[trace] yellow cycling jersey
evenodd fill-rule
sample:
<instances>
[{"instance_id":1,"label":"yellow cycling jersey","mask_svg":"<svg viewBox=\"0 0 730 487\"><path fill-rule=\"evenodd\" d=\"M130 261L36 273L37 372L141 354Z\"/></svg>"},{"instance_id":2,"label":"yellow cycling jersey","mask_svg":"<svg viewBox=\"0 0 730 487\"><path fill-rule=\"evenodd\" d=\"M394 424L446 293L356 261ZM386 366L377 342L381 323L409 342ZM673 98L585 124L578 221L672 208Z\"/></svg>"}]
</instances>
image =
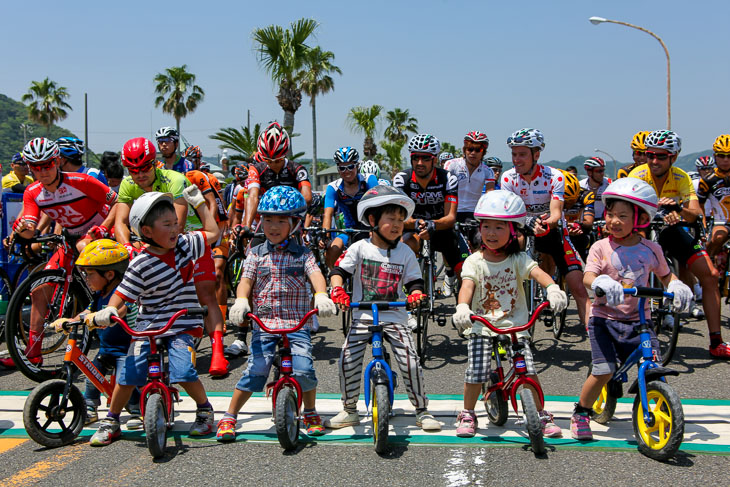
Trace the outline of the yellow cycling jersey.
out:
<instances>
[{"instance_id":1,"label":"yellow cycling jersey","mask_svg":"<svg viewBox=\"0 0 730 487\"><path fill-rule=\"evenodd\" d=\"M659 198L670 198L680 204L693 200L698 200L691 179L687 173L681 169L675 167L671 167L660 194L657 190L657 187L651 174L648 164L644 164L635 168L629 173L629 177L638 178L650 184L655 191L657 191Z\"/></svg>"}]
</instances>

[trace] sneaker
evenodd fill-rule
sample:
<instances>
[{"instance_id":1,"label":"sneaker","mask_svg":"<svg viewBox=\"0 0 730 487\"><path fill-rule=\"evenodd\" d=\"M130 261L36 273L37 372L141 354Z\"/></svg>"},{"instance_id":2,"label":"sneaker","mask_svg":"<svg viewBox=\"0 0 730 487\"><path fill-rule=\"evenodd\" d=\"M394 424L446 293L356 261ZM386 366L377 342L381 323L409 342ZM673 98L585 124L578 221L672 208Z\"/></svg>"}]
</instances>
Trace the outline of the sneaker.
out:
<instances>
[{"instance_id":1,"label":"sneaker","mask_svg":"<svg viewBox=\"0 0 730 487\"><path fill-rule=\"evenodd\" d=\"M138 430L143 429L144 425L142 417L138 415L133 415L126 421L125 425L127 430Z\"/></svg>"},{"instance_id":2,"label":"sneaker","mask_svg":"<svg viewBox=\"0 0 730 487\"><path fill-rule=\"evenodd\" d=\"M574 413L571 418L571 435L573 439L584 441L591 440L594 438L590 427L590 419L588 415Z\"/></svg>"},{"instance_id":3,"label":"sneaker","mask_svg":"<svg viewBox=\"0 0 730 487\"><path fill-rule=\"evenodd\" d=\"M217 428L216 440L220 442L224 442L235 441L236 433L236 426L237 422L235 418L225 417L219 421Z\"/></svg>"},{"instance_id":4,"label":"sneaker","mask_svg":"<svg viewBox=\"0 0 730 487\"><path fill-rule=\"evenodd\" d=\"M224 349L224 355L233 357L237 357L245 355L249 353L249 350L245 342L239 339L237 339Z\"/></svg>"},{"instance_id":5,"label":"sneaker","mask_svg":"<svg viewBox=\"0 0 730 487\"><path fill-rule=\"evenodd\" d=\"M108 417L101 420L99 428L90 439L90 446L105 446L110 444L121 436L120 424L118 420Z\"/></svg>"},{"instance_id":6,"label":"sneaker","mask_svg":"<svg viewBox=\"0 0 730 487\"><path fill-rule=\"evenodd\" d=\"M456 432L457 437L467 438L474 437L475 435L478 424L477 418L475 414L465 410L460 412L457 418L458 424Z\"/></svg>"},{"instance_id":7,"label":"sneaker","mask_svg":"<svg viewBox=\"0 0 730 487\"><path fill-rule=\"evenodd\" d=\"M441 431L441 423L436 420L427 410L425 410L416 414L416 426L421 427L425 431Z\"/></svg>"},{"instance_id":8,"label":"sneaker","mask_svg":"<svg viewBox=\"0 0 730 487\"><path fill-rule=\"evenodd\" d=\"M694 304L691 309L690 314L693 318L700 319L704 317L704 312L703 307L697 304Z\"/></svg>"},{"instance_id":9,"label":"sneaker","mask_svg":"<svg viewBox=\"0 0 730 487\"><path fill-rule=\"evenodd\" d=\"M194 422L189 431L189 436L204 436L209 434L213 431L214 419L214 413L213 409L203 409L199 408L196 412L196 417Z\"/></svg>"},{"instance_id":10,"label":"sneaker","mask_svg":"<svg viewBox=\"0 0 730 487\"><path fill-rule=\"evenodd\" d=\"M15 369L16 365L11 357L0 359L0 366L1 366L7 369ZM33 365L42 365L43 361L42 354L34 357L26 357L29 362Z\"/></svg>"},{"instance_id":11,"label":"sneaker","mask_svg":"<svg viewBox=\"0 0 730 487\"><path fill-rule=\"evenodd\" d=\"M725 342L720 344L715 347L710 347L709 351L711 356L717 358L730 359L730 342Z\"/></svg>"},{"instance_id":12,"label":"sneaker","mask_svg":"<svg viewBox=\"0 0 730 487\"><path fill-rule=\"evenodd\" d=\"M552 414L546 410L542 410L539 414L541 420L543 431L543 435L549 438L562 437L562 432L561 428L554 423Z\"/></svg>"},{"instance_id":13,"label":"sneaker","mask_svg":"<svg viewBox=\"0 0 730 487\"><path fill-rule=\"evenodd\" d=\"M303 422L306 429L306 434L309 436L320 436L325 434L325 428L322 423L320 416L315 412L311 412L303 414Z\"/></svg>"},{"instance_id":14,"label":"sneaker","mask_svg":"<svg viewBox=\"0 0 730 487\"><path fill-rule=\"evenodd\" d=\"M89 425L94 423L98 421L98 415L97 408L95 407L87 407L86 414L86 418L84 423L85 425Z\"/></svg>"},{"instance_id":15,"label":"sneaker","mask_svg":"<svg viewBox=\"0 0 730 487\"><path fill-rule=\"evenodd\" d=\"M408 326L411 331L415 331L418 327L417 320L413 313L412 312L408 312L408 318L407 322Z\"/></svg>"},{"instance_id":16,"label":"sneaker","mask_svg":"<svg viewBox=\"0 0 730 487\"><path fill-rule=\"evenodd\" d=\"M356 412L350 412L343 410L332 418L324 420L324 427L332 429L337 429L350 426L355 426L360 424L359 414L355 411Z\"/></svg>"},{"instance_id":17,"label":"sneaker","mask_svg":"<svg viewBox=\"0 0 730 487\"><path fill-rule=\"evenodd\" d=\"M449 297L453 295L455 276L446 276L443 281L442 294L445 297Z\"/></svg>"}]
</instances>

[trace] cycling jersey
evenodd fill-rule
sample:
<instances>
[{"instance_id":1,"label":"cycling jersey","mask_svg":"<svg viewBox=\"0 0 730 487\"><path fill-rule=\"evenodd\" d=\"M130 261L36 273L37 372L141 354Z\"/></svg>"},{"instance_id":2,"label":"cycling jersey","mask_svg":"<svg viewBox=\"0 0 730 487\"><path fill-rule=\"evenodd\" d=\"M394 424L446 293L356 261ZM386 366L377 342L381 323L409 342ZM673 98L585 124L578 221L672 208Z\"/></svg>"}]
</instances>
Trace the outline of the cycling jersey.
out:
<instances>
[{"instance_id":1,"label":"cycling jersey","mask_svg":"<svg viewBox=\"0 0 730 487\"><path fill-rule=\"evenodd\" d=\"M598 188L594 189L590 187L589 182L589 178L585 178L580 181L580 186L585 189L594 192L594 214L599 215L599 217L602 217L604 210L604 206L602 200L602 195L605 190L608 186L612 182L610 178L605 178L604 176L602 183Z\"/></svg>"},{"instance_id":2,"label":"cycling jersey","mask_svg":"<svg viewBox=\"0 0 730 487\"><path fill-rule=\"evenodd\" d=\"M471 173L465 158L461 158L451 159L445 162L444 169L456 176L458 183L458 205L457 212L473 212L479 199L483 193L487 184L496 182L493 170L481 161L476 169Z\"/></svg>"},{"instance_id":3,"label":"cycling jersey","mask_svg":"<svg viewBox=\"0 0 730 487\"><path fill-rule=\"evenodd\" d=\"M248 191L246 187L240 185L238 186L239 190L235 192L234 207L236 212L243 213L245 209L246 200L248 196L247 193Z\"/></svg>"},{"instance_id":4,"label":"cycling jersey","mask_svg":"<svg viewBox=\"0 0 730 487\"><path fill-rule=\"evenodd\" d=\"M432 175L425 188L420 185L413 169L397 173L393 180L393 186L402 189L416 204L413 219L434 220L439 219L445 216L445 202L458 205L457 177L442 168L434 168Z\"/></svg>"},{"instance_id":5,"label":"cycling jersey","mask_svg":"<svg viewBox=\"0 0 730 487\"><path fill-rule=\"evenodd\" d=\"M344 223L346 228L361 229L367 228L357 220L357 206L359 201L368 189L378 185L378 181L374 174L369 175L366 180L362 175L358 174L358 189L354 195L348 194L345 190L345 185L342 177L329 183L326 189L324 200L324 208L334 208L343 215Z\"/></svg>"},{"instance_id":6,"label":"cycling jersey","mask_svg":"<svg viewBox=\"0 0 730 487\"><path fill-rule=\"evenodd\" d=\"M523 176L519 175L514 168L507 171L501 176L501 189L513 192L522 198L525 204L529 215L536 216L548 213L550 209L550 201L555 200L564 201L564 176L560 171L551 167L535 164L534 175L531 181L526 180Z\"/></svg>"},{"instance_id":7,"label":"cycling jersey","mask_svg":"<svg viewBox=\"0 0 730 487\"><path fill-rule=\"evenodd\" d=\"M155 168L155 179L151 191L166 193L170 193L174 199L182 197L182 192L188 185L188 181L186 177L178 172L171 170ZM119 189L119 202L128 204L131 206L138 197L146 192L132 180L131 176L128 176L123 179Z\"/></svg>"},{"instance_id":8,"label":"cycling jersey","mask_svg":"<svg viewBox=\"0 0 730 487\"><path fill-rule=\"evenodd\" d=\"M190 171L195 170L194 164L190 161L181 156L177 160L172 166L172 170L184 174ZM157 161L156 163L157 167L161 169L165 169L165 161Z\"/></svg>"},{"instance_id":9,"label":"cycling jersey","mask_svg":"<svg viewBox=\"0 0 730 487\"><path fill-rule=\"evenodd\" d=\"M59 172L59 185L55 192L50 192L38 181L29 186L23 194L23 210L21 218L36 224L38 223L41 211L47 214L52 220L60 225L72 236L82 236L93 226L101 224L108 215L110 208L117 200L117 194L107 186L88 174Z\"/></svg>"},{"instance_id":10,"label":"cycling jersey","mask_svg":"<svg viewBox=\"0 0 730 487\"><path fill-rule=\"evenodd\" d=\"M634 163L630 164L622 167L618 169L616 179L627 177L631 171L639 165L640 164Z\"/></svg>"},{"instance_id":11,"label":"cycling jersey","mask_svg":"<svg viewBox=\"0 0 730 487\"><path fill-rule=\"evenodd\" d=\"M392 182L390 180L384 179L378 179L378 185L392 186Z\"/></svg>"},{"instance_id":12,"label":"cycling jersey","mask_svg":"<svg viewBox=\"0 0 730 487\"><path fill-rule=\"evenodd\" d=\"M255 163L250 165L247 183L247 188L261 188L260 195L272 187L281 185L293 187L301 191L303 186L311 186L307 170L304 166L286 159L284 166L278 173L273 171L266 162Z\"/></svg>"},{"instance_id":13,"label":"cycling jersey","mask_svg":"<svg viewBox=\"0 0 730 487\"><path fill-rule=\"evenodd\" d=\"M210 193L213 195L216 203L216 212L214 215L218 224L225 222L229 219L228 218L224 203L220 195L219 190L216 190L215 185L217 181L213 181L214 177L203 172L194 170L185 174L185 175L190 183L195 184L200 190L203 195Z\"/></svg>"},{"instance_id":14,"label":"cycling jersey","mask_svg":"<svg viewBox=\"0 0 730 487\"><path fill-rule=\"evenodd\" d=\"M724 223L730 220L730 174L723 173L716 167L713 173L707 178L703 178L694 182L697 196L701 205L703 205L706 216L713 215L715 219L715 223Z\"/></svg>"},{"instance_id":15,"label":"cycling jersey","mask_svg":"<svg viewBox=\"0 0 730 487\"><path fill-rule=\"evenodd\" d=\"M595 215L595 194L591 189L581 188L581 191L575 204L569 209L564 209L564 214L565 220L569 223L582 223L585 215Z\"/></svg>"},{"instance_id":16,"label":"cycling jersey","mask_svg":"<svg viewBox=\"0 0 730 487\"><path fill-rule=\"evenodd\" d=\"M660 198L672 198L676 203L680 204L697 199L690 177L685 171L676 167L671 167L662 188L661 193L657 192L657 187L651 174L648 164L644 164L635 168L629 173L629 177L634 177L642 180L648 183L657 193Z\"/></svg>"},{"instance_id":17,"label":"cycling jersey","mask_svg":"<svg viewBox=\"0 0 730 487\"><path fill-rule=\"evenodd\" d=\"M104 184L108 186L108 182L104 174L98 169L86 166L87 165L83 165L75 172L80 173L89 174Z\"/></svg>"}]
</instances>

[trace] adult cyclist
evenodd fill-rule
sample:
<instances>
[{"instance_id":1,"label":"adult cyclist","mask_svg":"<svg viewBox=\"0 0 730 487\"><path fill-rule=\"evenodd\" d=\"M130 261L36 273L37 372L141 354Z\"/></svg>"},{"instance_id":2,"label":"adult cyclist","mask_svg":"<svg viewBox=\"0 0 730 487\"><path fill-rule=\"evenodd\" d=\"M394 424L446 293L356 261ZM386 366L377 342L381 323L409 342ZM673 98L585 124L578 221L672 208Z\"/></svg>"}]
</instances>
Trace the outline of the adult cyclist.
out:
<instances>
[{"instance_id":1,"label":"adult cyclist","mask_svg":"<svg viewBox=\"0 0 730 487\"><path fill-rule=\"evenodd\" d=\"M622 167L617 172L617 179L628 176L633 169L648 162L645 155L646 148L645 143L646 136L651 132L647 131L640 131L635 134L631 140L630 147L632 150L632 155L633 163Z\"/></svg>"},{"instance_id":2,"label":"adult cyclist","mask_svg":"<svg viewBox=\"0 0 730 487\"><path fill-rule=\"evenodd\" d=\"M192 163L183 157L178 155L177 151L179 144L179 133L175 128L167 126L161 128L156 132L155 136L162 159L157 166L163 169L173 170L184 174L191 170L195 169Z\"/></svg>"},{"instance_id":3,"label":"adult cyclist","mask_svg":"<svg viewBox=\"0 0 730 487\"><path fill-rule=\"evenodd\" d=\"M500 189L500 177L502 172L503 166L502 160L497 157L492 156L484 158L484 162L494 173L495 180L495 184L494 189Z\"/></svg>"},{"instance_id":4,"label":"adult cyclist","mask_svg":"<svg viewBox=\"0 0 730 487\"><path fill-rule=\"evenodd\" d=\"M65 172L80 173L89 174L104 184L109 185L107 179L103 173L98 169L86 166L83 162L82 157L85 152L84 142L76 137L60 137L56 142L59 148L60 164L61 170Z\"/></svg>"},{"instance_id":5,"label":"adult cyclist","mask_svg":"<svg viewBox=\"0 0 730 487\"><path fill-rule=\"evenodd\" d=\"M604 210L604 206L601 198L603 193L607 186L611 183L611 179L605 177L605 161L599 157L591 157L584 161L584 168L587 174L586 178L580 180L580 187L594 192L595 205L594 210L596 215L603 216Z\"/></svg>"},{"instance_id":6,"label":"adult cyclist","mask_svg":"<svg viewBox=\"0 0 730 487\"><path fill-rule=\"evenodd\" d=\"M375 161L371 160L367 160L359 163L359 174L367 179L370 175L374 175L380 185L384 185L389 186L392 184L390 180L381 178L381 171L379 165Z\"/></svg>"},{"instance_id":7,"label":"adult cyclist","mask_svg":"<svg viewBox=\"0 0 730 487\"><path fill-rule=\"evenodd\" d=\"M454 154L453 153L444 151L439 156L438 163L438 167L439 167L443 168L445 163L450 160L455 158Z\"/></svg>"}]
</instances>

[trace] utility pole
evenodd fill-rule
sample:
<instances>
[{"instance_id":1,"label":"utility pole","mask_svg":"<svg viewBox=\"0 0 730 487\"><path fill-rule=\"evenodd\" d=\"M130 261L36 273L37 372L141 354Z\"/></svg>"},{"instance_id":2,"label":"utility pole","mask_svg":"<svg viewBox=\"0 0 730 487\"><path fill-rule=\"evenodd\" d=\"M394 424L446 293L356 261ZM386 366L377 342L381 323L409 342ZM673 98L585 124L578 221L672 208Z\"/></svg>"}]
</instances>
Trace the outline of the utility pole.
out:
<instances>
[{"instance_id":1,"label":"utility pole","mask_svg":"<svg viewBox=\"0 0 730 487\"><path fill-rule=\"evenodd\" d=\"M85 151L85 164L88 168L89 162L89 150L88 127L88 95L86 92L84 95L84 107L85 129L84 135Z\"/></svg>"}]
</instances>

